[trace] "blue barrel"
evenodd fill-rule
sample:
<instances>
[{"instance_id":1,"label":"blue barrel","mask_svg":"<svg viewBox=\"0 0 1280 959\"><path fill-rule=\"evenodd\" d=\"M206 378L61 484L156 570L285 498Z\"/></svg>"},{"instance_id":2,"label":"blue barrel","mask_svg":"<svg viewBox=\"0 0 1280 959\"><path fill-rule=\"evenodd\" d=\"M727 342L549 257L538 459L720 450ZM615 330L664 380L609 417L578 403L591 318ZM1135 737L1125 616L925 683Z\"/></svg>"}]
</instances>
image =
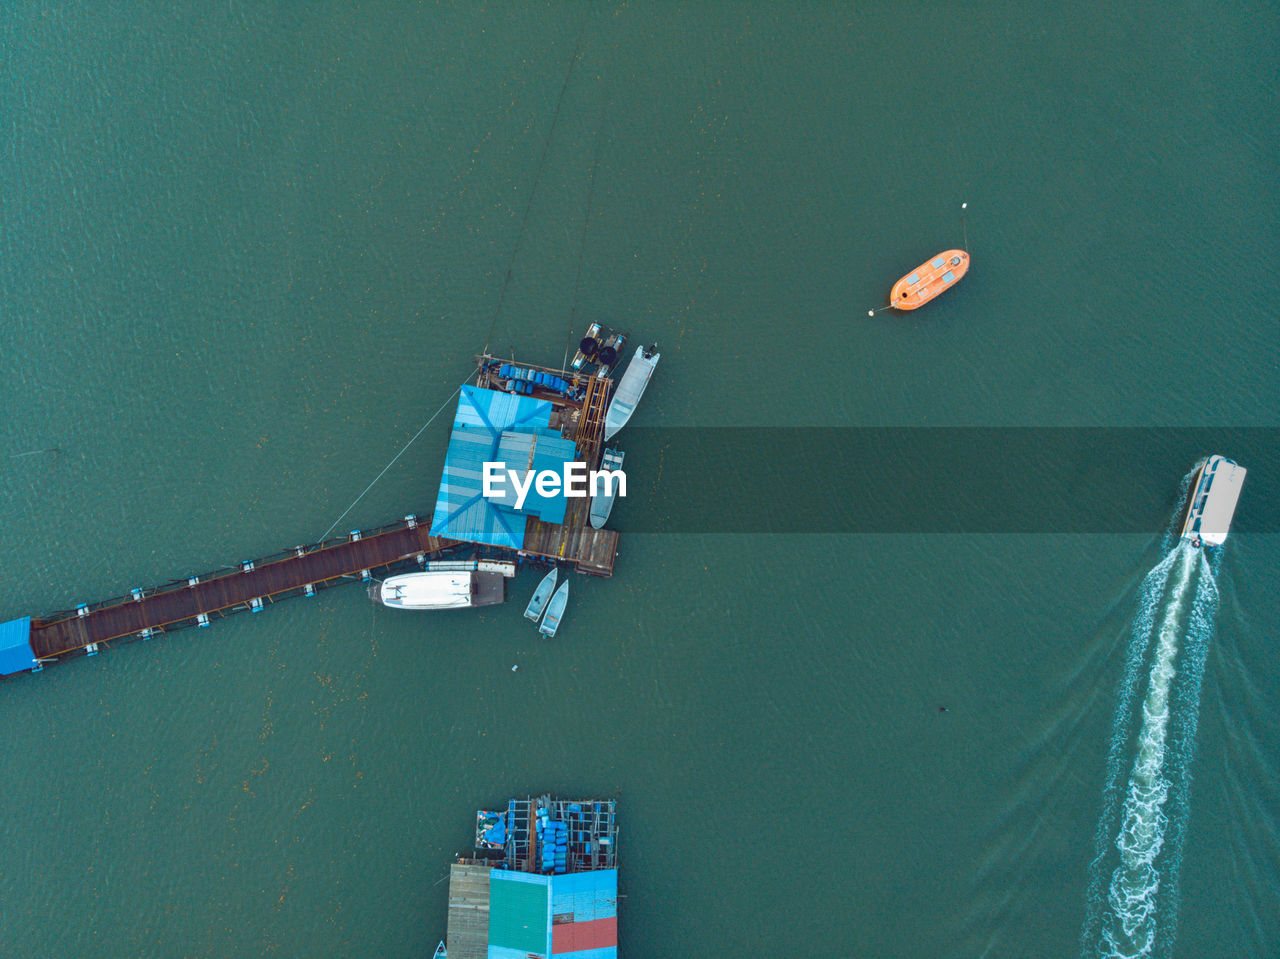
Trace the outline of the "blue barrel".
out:
<instances>
[{"instance_id":1,"label":"blue barrel","mask_svg":"<svg viewBox=\"0 0 1280 959\"><path fill-rule=\"evenodd\" d=\"M511 372L511 364L505 362L500 368L499 374L501 378L510 378Z\"/></svg>"}]
</instances>

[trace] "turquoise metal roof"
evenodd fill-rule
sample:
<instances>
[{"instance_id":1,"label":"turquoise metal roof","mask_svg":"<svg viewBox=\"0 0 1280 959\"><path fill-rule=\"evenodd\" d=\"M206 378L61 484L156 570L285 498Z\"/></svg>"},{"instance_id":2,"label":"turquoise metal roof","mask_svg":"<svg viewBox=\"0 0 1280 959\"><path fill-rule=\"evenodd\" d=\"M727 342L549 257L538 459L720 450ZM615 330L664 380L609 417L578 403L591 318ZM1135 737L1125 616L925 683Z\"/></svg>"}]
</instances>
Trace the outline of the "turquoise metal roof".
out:
<instances>
[{"instance_id":1,"label":"turquoise metal roof","mask_svg":"<svg viewBox=\"0 0 1280 959\"><path fill-rule=\"evenodd\" d=\"M29 644L31 617L24 617L19 619L0 624L0 675L7 675L31 669L35 662L34 653Z\"/></svg>"},{"instance_id":2,"label":"turquoise metal roof","mask_svg":"<svg viewBox=\"0 0 1280 959\"><path fill-rule=\"evenodd\" d=\"M547 956L550 952L550 932L551 916L549 912L550 877L540 875L494 869L490 872L489 923L487 952L489 959L526 959L528 955Z\"/></svg>"},{"instance_id":3,"label":"turquoise metal roof","mask_svg":"<svg viewBox=\"0 0 1280 959\"><path fill-rule=\"evenodd\" d=\"M528 959L532 957L568 959L617 959L617 871L610 869L558 875L548 875L496 869L490 872L490 902L487 959Z\"/></svg>"},{"instance_id":4,"label":"turquoise metal roof","mask_svg":"<svg viewBox=\"0 0 1280 959\"><path fill-rule=\"evenodd\" d=\"M514 491L502 499L487 500L482 496L483 463L499 462L514 470L562 470L563 464L574 459L577 448L549 426L553 406L549 401L467 386L461 391L431 526L432 535L517 549L522 548L527 520L531 515L551 523L563 522L566 500L562 494L543 498L531 487L521 510L516 511Z\"/></svg>"},{"instance_id":5,"label":"turquoise metal roof","mask_svg":"<svg viewBox=\"0 0 1280 959\"><path fill-rule=\"evenodd\" d=\"M599 919L617 917L617 869L555 875L551 882L552 916L564 917L571 916L573 922L587 922Z\"/></svg>"}]
</instances>

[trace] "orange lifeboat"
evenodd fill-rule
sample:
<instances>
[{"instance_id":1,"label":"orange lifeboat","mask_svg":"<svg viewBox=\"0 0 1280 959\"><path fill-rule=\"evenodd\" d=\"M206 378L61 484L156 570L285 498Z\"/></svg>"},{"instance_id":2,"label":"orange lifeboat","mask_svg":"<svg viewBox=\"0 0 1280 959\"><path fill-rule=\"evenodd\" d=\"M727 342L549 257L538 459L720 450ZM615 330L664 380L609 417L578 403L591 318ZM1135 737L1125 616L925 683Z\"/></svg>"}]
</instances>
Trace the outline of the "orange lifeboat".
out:
<instances>
[{"instance_id":1,"label":"orange lifeboat","mask_svg":"<svg viewBox=\"0 0 1280 959\"><path fill-rule=\"evenodd\" d=\"M891 307L902 310L913 310L931 300L949 288L965 275L970 263L969 255L964 250L950 250L938 254L895 283L890 294Z\"/></svg>"}]
</instances>

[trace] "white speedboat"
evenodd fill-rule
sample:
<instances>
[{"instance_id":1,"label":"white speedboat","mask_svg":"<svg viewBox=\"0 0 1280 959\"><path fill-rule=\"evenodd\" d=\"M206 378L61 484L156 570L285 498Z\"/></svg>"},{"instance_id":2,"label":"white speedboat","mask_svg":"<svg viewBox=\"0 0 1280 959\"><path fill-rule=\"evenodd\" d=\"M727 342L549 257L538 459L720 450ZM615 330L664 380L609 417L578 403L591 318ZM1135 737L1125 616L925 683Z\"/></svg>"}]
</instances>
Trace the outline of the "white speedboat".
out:
<instances>
[{"instance_id":1,"label":"white speedboat","mask_svg":"<svg viewBox=\"0 0 1280 959\"><path fill-rule=\"evenodd\" d=\"M1190 541L1194 547L1220 545L1225 541L1247 471L1234 462L1218 454L1208 457L1197 473L1189 500L1180 538Z\"/></svg>"},{"instance_id":2,"label":"white speedboat","mask_svg":"<svg viewBox=\"0 0 1280 959\"><path fill-rule=\"evenodd\" d=\"M595 487L592 491L592 499L590 511L590 521L592 528L602 529L610 514L619 489L619 478L597 476ZM621 471L625 453L612 449L606 449L603 453L600 472L609 471Z\"/></svg>"},{"instance_id":3,"label":"white speedboat","mask_svg":"<svg viewBox=\"0 0 1280 959\"><path fill-rule=\"evenodd\" d=\"M606 413L604 433L604 439L609 440L627 423L645 390L660 359L656 344L648 348L642 347L638 348L621 379Z\"/></svg>"},{"instance_id":4,"label":"white speedboat","mask_svg":"<svg viewBox=\"0 0 1280 959\"><path fill-rule=\"evenodd\" d=\"M453 570L429 570L391 576L381 582L375 582L369 588L369 598L391 608L421 610L429 610L476 607L500 604L505 600L504 582L506 577L500 572Z\"/></svg>"}]
</instances>

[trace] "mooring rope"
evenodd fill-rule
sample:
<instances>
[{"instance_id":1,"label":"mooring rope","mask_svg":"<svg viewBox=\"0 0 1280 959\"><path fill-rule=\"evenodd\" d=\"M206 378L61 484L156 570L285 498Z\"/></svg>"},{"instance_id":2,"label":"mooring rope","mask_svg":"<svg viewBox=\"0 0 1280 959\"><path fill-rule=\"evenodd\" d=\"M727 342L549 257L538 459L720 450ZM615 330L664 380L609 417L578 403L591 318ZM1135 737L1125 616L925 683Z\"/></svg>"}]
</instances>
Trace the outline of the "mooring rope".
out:
<instances>
[{"instance_id":1,"label":"mooring rope","mask_svg":"<svg viewBox=\"0 0 1280 959\"><path fill-rule=\"evenodd\" d=\"M525 234L527 223L538 186L542 178L548 154L565 97L582 49L582 43L586 28L587 19L584 17L554 110L550 127L545 137L532 184L522 216L515 246L510 258L498 301L486 339L483 353L487 354L494 330L501 315L508 289L513 275L514 265L520 252Z\"/></svg>"},{"instance_id":2,"label":"mooring rope","mask_svg":"<svg viewBox=\"0 0 1280 959\"><path fill-rule=\"evenodd\" d=\"M473 373L457 387L431 417L397 453L378 475L347 508L316 542L323 542L342 521L345 516L354 508L395 463L445 409L460 392L461 388L466 385L475 374Z\"/></svg>"}]
</instances>

